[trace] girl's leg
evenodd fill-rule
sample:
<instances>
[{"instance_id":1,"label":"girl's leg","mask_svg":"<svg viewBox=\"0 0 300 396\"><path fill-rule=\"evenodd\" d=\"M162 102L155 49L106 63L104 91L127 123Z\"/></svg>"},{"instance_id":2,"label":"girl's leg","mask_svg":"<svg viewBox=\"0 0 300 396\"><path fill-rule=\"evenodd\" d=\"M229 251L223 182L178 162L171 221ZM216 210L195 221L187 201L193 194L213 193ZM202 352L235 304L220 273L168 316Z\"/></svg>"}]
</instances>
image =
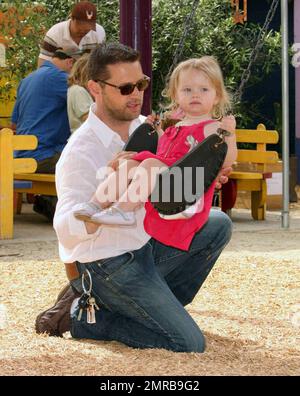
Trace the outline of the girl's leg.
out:
<instances>
[{"instance_id":1,"label":"girl's leg","mask_svg":"<svg viewBox=\"0 0 300 396\"><path fill-rule=\"evenodd\" d=\"M136 222L134 210L138 208L141 204L145 203L154 188L156 181L156 176L166 168L165 164L158 160L151 158L144 161L136 168L131 168L133 171L132 181L128 187L128 183L130 178L129 176L124 179L128 182L122 185L127 188L119 198L116 204L112 205L111 207L96 214L91 217L91 221L97 224L112 224L125 225L127 226L132 225ZM122 183L122 175L120 171L119 178ZM112 179L115 183L116 179ZM119 193L121 190L119 187Z\"/></svg>"},{"instance_id":2,"label":"girl's leg","mask_svg":"<svg viewBox=\"0 0 300 396\"><path fill-rule=\"evenodd\" d=\"M127 188L131 180L134 173L134 169L137 168L140 162L133 160L126 160L119 166L118 170L110 174L98 187L92 201L100 204L103 209L108 207L114 202L118 201L119 197L123 195Z\"/></svg>"},{"instance_id":3,"label":"girl's leg","mask_svg":"<svg viewBox=\"0 0 300 396\"><path fill-rule=\"evenodd\" d=\"M120 165L117 171L112 171L98 187L90 201L79 205L74 213L75 218L82 221L95 222L92 218L100 214L102 210L107 209L112 205L112 203L117 201L120 195L122 195L126 190L134 172L134 169L139 165L139 161L129 160L125 160Z\"/></svg>"},{"instance_id":4,"label":"girl's leg","mask_svg":"<svg viewBox=\"0 0 300 396\"><path fill-rule=\"evenodd\" d=\"M164 163L154 158L150 158L143 161L135 170L130 184L126 191L120 197L116 206L123 211L126 212L134 211L141 203L145 203L153 190L155 186L156 180L157 175L163 171L167 167Z\"/></svg>"}]
</instances>

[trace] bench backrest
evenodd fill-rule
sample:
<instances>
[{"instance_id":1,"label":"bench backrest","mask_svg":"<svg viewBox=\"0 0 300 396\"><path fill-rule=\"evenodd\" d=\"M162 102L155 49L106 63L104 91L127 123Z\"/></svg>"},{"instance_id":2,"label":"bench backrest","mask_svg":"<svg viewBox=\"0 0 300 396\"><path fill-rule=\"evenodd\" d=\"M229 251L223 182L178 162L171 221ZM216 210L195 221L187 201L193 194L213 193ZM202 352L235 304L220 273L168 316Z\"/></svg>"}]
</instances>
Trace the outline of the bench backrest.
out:
<instances>
[{"instance_id":1,"label":"bench backrest","mask_svg":"<svg viewBox=\"0 0 300 396\"><path fill-rule=\"evenodd\" d=\"M0 209L0 238L10 236L13 234L11 220L9 214L13 212L13 181L15 173L33 173L36 171L37 165L36 161L31 158L14 158L13 156L14 150L32 150L36 148L38 143L36 136L20 135L14 135L12 129L5 128L0 131L0 198L1 202Z\"/></svg>"},{"instance_id":2,"label":"bench backrest","mask_svg":"<svg viewBox=\"0 0 300 396\"><path fill-rule=\"evenodd\" d=\"M6 170L11 169L13 170L13 173L34 173L37 167L37 163L35 159L31 158L14 158L13 155L14 150L33 150L37 148L38 142L36 136L30 135L14 135L12 130L7 128L3 128L0 133L0 169Z\"/></svg>"},{"instance_id":3,"label":"bench backrest","mask_svg":"<svg viewBox=\"0 0 300 396\"><path fill-rule=\"evenodd\" d=\"M274 151L267 150L267 144L276 144L279 139L279 135L277 131L273 130L266 130L266 128L263 124L259 124L256 130L242 129L236 129L237 143L256 143L256 149L238 149L237 162L242 163L253 163L257 164L257 170L264 171L266 164L273 164L279 162L278 153Z\"/></svg>"}]
</instances>

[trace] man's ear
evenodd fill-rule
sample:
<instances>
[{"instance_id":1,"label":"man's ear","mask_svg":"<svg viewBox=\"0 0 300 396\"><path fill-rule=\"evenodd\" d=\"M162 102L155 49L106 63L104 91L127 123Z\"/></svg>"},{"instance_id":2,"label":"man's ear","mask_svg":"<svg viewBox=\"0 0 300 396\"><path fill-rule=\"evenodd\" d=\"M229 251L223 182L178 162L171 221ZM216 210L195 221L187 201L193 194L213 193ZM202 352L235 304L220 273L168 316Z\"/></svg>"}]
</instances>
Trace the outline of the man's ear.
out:
<instances>
[{"instance_id":1,"label":"man's ear","mask_svg":"<svg viewBox=\"0 0 300 396\"><path fill-rule=\"evenodd\" d=\"M102 89L98 83L92 80L89 80L87 85L88 89L92 95L94 97L98 96L101 93Z\"/></svg>"},{"instance_id":2,"label":"man's ear","mask_svg":"<svg viewBox=\"0 0 300 396\"><path fill-rule=\"evenodd\" d=\"M72 71L71 70L75 62L74 59L70 58L68 58L66 59L67 65L68 70Z\"/></svg>"}]
</instances>

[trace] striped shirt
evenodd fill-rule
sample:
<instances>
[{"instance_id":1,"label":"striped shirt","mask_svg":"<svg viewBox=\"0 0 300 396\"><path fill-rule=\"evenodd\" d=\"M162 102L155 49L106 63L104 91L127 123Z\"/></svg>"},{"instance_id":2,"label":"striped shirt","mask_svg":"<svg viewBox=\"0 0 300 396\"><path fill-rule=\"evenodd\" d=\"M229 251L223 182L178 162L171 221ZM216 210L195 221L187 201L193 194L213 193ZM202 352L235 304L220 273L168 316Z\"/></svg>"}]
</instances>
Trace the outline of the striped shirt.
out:
<instances>
[{"instance_id":1,"label":"striped shirt","mask_svg":"<svg viewBox=\"0 0 300 396\"><path fill-rule=\"evenodd\" d=\"M42 44L40 48L40 53L39 57L45 60L50 60L55 52L58 48L62 48L67 51L75 52L79 50L90 50L94 48L99 44L105 40L106 35L103 27L97 24L96 25L96 31L92 30L82 38L79 44L75 43L70 34L70 25L71 19L61 22L52 26L45 36Z\"/></svg>"}]
</instances>

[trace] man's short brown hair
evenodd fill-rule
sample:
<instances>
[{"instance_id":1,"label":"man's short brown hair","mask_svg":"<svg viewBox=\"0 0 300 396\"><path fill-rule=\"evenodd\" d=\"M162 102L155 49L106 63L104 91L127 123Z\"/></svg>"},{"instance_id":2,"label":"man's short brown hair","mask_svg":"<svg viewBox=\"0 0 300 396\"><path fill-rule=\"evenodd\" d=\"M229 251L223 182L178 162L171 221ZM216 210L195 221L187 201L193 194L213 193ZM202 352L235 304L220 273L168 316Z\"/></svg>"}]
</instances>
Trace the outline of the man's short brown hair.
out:
<instances>
[{"instance_id":1,"label":"man's short brown hair","mask_svg":"<svg viewBox=\"0 0 300 396\"><path fill-rule=\"evenodd\" d=\"M88 66L88 78L95 81L100 79L105 80L110 77L107 67L109 65L113 65L119 63L132 63L140 60L140 56L139 52L131 48L120 43L104 43L99 45L91 52L89 61Z\"/></svg>"}]
</instances>

